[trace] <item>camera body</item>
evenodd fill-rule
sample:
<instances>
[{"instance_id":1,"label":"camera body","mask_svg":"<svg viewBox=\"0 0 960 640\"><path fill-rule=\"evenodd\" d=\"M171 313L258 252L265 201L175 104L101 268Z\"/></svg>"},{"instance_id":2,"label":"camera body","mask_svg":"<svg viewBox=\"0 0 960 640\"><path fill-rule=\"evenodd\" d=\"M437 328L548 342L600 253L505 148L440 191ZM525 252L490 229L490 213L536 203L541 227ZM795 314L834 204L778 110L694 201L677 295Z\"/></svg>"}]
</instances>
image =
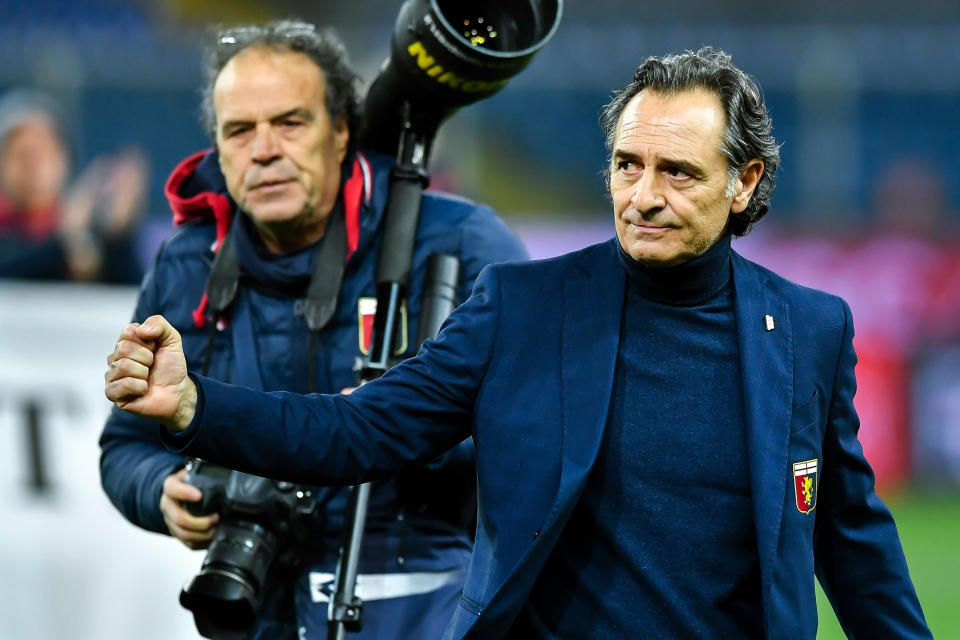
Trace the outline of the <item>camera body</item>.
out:
<instances>
[{"instance_id":1,"label":"camera body","mask_svg":"<svg viewBox=\"0 0 960 640\"><path fill-rule=\"evenodd\" d=\"M201 490L202 501L186 504L187 511L196 516L219 513L221 518L199 573L189 581L180 594L180 604L193 612L198 629L204 637L226 639L243 638L255 619L265 575L275 562L295 563L297 550L305 539L317 506L309 487L247 474L195 459L188 462L185 481Z\"/></svg>"},{"instance_id":2,"label":"camera body","mask_svg":"<svg viewBox=\"0 0 960 640\"><path fill-rule=\"evenodd\" d=\"M286 527L298 524L294 514L312 515L314 502L310 488L283 481L273 480L233 470L193 458L187 465L186 482L201 490L203 495L201 501L187 504L186 508L191 514L199 516L217 512L225 517L231 514L264 520L283 531Z\"/></svg>"}]
</instances>

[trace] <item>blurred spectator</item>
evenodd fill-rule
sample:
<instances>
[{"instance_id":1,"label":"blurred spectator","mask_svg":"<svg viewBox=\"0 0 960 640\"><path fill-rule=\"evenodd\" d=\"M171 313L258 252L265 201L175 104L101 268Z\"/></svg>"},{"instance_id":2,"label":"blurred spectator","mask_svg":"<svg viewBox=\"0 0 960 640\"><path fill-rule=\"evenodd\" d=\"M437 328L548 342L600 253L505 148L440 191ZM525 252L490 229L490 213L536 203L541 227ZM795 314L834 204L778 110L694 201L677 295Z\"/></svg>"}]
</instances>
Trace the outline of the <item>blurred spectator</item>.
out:
<instances>
[{"instance_id":1,"label":"blurred spectator","mask_svg":"<svg viewBox=\"0 0 960 640\"><path fill-rule=\"evenodd\" d=\"M70 166L69 149L56 104L48 96L23 90L13 90L0 98L0 277L51 280L87 280L115 283L138 283L142 275L140 262L135 252L134 234L139 222L148 173L146 158L139 150L129 149L114 155L96 157L70 188L66 189Z\"/></svg>"},{"instance_id":2,"label":"blurred spectator","mask_svg":"<svg viewBox=\"0 0 960 640\"><path fill-rule=\"evenodd\" d=\"M909 340L902 351L904 389L896 392L905 397L904 418L909 423L912 478L916 484L931 487L960 487L960 238L956 224L949 214L949 195L945 177L933 163L917 157L906 157L888 166L878 179L874 194L877 231L864 247L872 249L877 269L890 285L876 289L875 296L888 298L899 303L899 310L888 304L884 318L891 325L910 327Z\"/></svg>"},{"instance_id":3,"label":"blurred spectator","mask_svg":"<svg viewBox=\"0 0 960 640\"><path fill-rule=\"evenodd\" d=\"M900 234L937 242L945 241L957 231L951 223L948 213L949 194L945 178L930 161L917 157L905 157L887 166L876 179L872 196L874 201L873 208L879 226L884 233Z\"/></svg>"}]
</instances>

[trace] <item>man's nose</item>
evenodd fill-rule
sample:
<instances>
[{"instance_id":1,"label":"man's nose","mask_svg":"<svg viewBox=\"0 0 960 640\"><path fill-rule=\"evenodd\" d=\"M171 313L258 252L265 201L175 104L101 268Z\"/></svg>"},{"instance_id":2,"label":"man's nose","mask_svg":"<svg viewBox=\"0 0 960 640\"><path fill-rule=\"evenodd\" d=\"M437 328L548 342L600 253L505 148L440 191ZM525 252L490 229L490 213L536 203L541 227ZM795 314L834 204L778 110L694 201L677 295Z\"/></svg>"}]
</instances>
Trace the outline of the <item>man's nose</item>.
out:
<instances>
[{"instance_id":1,"label":"man's nose","mask_svg":"<svg viewBox=\"0 0 960 640\"><path fill-rule=\"evenodd\" d=\"M639 213L653 212L664 208L666 204L664 194L662 177L655 170L647 169L643 173L633 186L633 192L631 198L631 204Z\"/></svg>"},{"instance_id":2,"label":"man's nose","mask_svg":"<svg viewBox=\"0 0 960 640\"><path fill-rule=\"evenodd\" d=\"M277 158L280 154L280 147L273 128L270 123L259 123L255 130L255 136L252 151L252 159L256 162L264 164L268 163Z\"/></svg>"}]
</instances>

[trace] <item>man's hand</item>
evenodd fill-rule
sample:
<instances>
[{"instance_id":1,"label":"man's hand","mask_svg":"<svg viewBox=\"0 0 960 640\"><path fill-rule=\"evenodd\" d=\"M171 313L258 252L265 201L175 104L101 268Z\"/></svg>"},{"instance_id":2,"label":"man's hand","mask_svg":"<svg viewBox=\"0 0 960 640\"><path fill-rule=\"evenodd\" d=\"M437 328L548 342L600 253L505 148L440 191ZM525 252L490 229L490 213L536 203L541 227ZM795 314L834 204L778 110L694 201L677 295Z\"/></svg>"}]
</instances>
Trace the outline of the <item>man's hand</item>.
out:
<instances>
[{"instance_id":1,"label":"man's hand","mask_svg":"<svg viewBox=\"0 0 960 640\"><path fill-rule=\"evenodd\" d=\"M194 416L197 400L196 387L187 375L187 369L180 335L162 316L156 315L147 319L143 324L133 323L126 327L117 342L115 349L107 358L108 369L105 374L105 395L119 408L141 416L154 419L173 431L182 431L188 427Z\"/></svg>"},{"instance_id":2,"label":"man's hand","mask_svg":"<svg viewBox=\"0 0 960 640\"><path fill-rule=\"evenodd\" d=\"M164 481L160 504L160 508L165 522L171 534L192 549L202 549L208 547L215 531L215 526L219 521L219 515L215 513L204 516L195 516L189 513L182 502L199 502L202 498L202 492L197 488L184 482L185 469L181 469L175 473L168 476Z\"/></svg>"}]
</instances>

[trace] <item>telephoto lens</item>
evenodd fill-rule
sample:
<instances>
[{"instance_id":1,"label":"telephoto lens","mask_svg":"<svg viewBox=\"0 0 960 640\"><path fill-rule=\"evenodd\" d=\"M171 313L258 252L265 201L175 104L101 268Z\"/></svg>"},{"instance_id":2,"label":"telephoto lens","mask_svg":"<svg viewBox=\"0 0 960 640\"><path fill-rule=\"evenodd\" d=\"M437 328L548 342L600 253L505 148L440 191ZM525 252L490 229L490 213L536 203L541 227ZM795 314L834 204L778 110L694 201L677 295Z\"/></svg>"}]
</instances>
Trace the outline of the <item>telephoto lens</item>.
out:
<instances>
[{"instance_id":1,"label":"telephoto lens","mask_svg":"<svg viewBox=\"0 0 960 640\"><path fill-rule=\"evenodd\" d=\"M417 344L422 344L425 340L437 337L442 324L457 306L459 281L461 268L460 262L456 256L438 253L430 256L428 260L419 321Z\"/></svg>"},{"instance_id":2,"label":"telephoto lens","mask_svg":"<svg viewBox=\"0 0 960 640\"><path fill-rule=\"evenodd\" d=\"M525 68L556 31L561 17L562 0L408 0L400 9L391 41L390 56L370 88L364 103L365 130L362 135L365 147L392 153L396 148L405 108L413 121L414 127L430 138L443 121L459 108L490 96L500 90L515 75Z\"/></svg>"}]
</instances>

